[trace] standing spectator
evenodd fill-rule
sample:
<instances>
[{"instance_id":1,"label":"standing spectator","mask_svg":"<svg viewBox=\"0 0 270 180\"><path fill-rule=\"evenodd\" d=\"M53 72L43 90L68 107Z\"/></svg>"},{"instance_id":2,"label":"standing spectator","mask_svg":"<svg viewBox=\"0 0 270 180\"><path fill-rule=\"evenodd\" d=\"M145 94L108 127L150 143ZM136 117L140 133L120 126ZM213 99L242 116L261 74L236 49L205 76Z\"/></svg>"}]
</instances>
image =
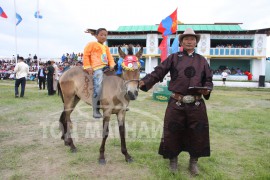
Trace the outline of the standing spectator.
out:
<instances>
[{"instance_id":1,"label":"standing spectator","mask_svg":"<svg viewBox=\"0 0 270 180\"><path fill-rule=\"evenodd\" d=\"M228 75L228 72L227 74L226 70L222 70L224 71L221 73L223 84L224 85L225 85L226 79Z\"/></svg>"},{"instance_id":2,"label":"standing spectator","mask_svg":"<svg viewBox=\"0 0 270 180\"><path fill-rule=\"evenodd\" d=\"M12 63L15 63L16 61L15 55L13 55L12 58Z\"/></svg>"},{"instance_id":3,"label":"standing spectator","mask_svg":"<svg viewBox=\"0 0 270 180\"><path fill-rule=\"evenodd\" d=\"M67 60L64 64L64 67L62 73L63 73L69 69L70 69L70 66L68 61Z\"/></svg>"},{"instance_id":4,"label":"standing spectator","mask_svg":"<svg viewBox=\"0 0 270 180\"><path fill-rule=\"evenodd\" d=\"M36 53L33 58L35 63L37 63L37 58L38 60Z\"/></svg>"},{"instance_id":5,"label":"standing spectator","mask_svg":"<svg viewBox=\"0 0 270 180\"><path fill-rule=\"evenodd\" d=\"M45 71L47 75L47 85L48 95L54 95L53 85L54 71L54 67L52 65L51 61L48 61L48 66L46 71Z\"/></svg>"},{"instance_id":6,"label":"standing spectator","mask_svg":"<svg viewBox=\"0 0 270 180\"><path fill-rule=\"evenodd\" d=\"M24 97L25 87L26 83L26 79L29 72L29 66L24 62L24 58L23 57L19 57L18 60L19 61L16 65L14 69L15 74L16 72L15 89L15 98L18 98L19 96L19 94L18 89L21 84L21 90L20 97Z\"/></svg>"},{"instance_id":7,"label":"standing spectator","mask_svg":"<svg viewBox=\"0 0 270 180\"><path fill-rule=\"evenodd\" d=\"M82 61L82 58L80 53L78 53L77 61L78 59L78 61Z\"/></svg>"},{"instance_id":8,"label":"standing spectator","mask_svg":"<svg viewBox=\"0 0 270 180\"><path fill-rule=\"evenodd\" d=\"M31 54L29 54L29 56L27 60L27 64L30 65L32 58Z\"/></svg>"},{"instance_id":9,"label":"standing spectator","mask_svg":"<svg viewBox=\"0 0 270 180\"><path fill-rule=\"evenodd\" d=\"M67 59L67 58L64 53L61 58L62 63L66 61Z\"/></svg>"},{"instance_id":10,"label":"standing spectator","mask_svg":"<svg viewBox=\"0 0 270 180\"><path fill-rule=\"evenodd\" d=\"M178 169L178 156L181 152L186 151L190 154L189 166L189 170L192 176L198 175L199 173L197 163L199 157L203 157L210 156L209 126L205 103L202 97L207 100L209 99L211 90L213 87L212 76L212 72L206 59L202 55L195 53L195 48L200 39L200 35L196 35L192 28L187 28L182 35L179 36L179 42L183 48L183 52L174 53L168 56L160 65L156 67L154 71L144 77L139 83L140 89L146 91L153 87L155 83L162 81L166 74L170 71L171 79L168 89L173 92L172 93L165 113L163 131L163 136L160 143L159 152L165 159L170 159L169 165L172 172L176 172ZM205 87L205 89L200 89L190 90L189 87L197 87Z\"/></svg>"},{"instance_id":11,"label":"standing spectator","mask_svg":"<svg viewBox=\"0 0 270 180\"><path fill-rule=\"evenodd\" d=\"M54 69L53 85L53 87L54 95L56 93L58 81L59 79L59 69L57 65L54 60L51 60L52 65Z\"/></svg>"},{"instance_id":12,"label":"standing spectator","mask_svg":"<svg viewBox=\"0 0 270 180\"><path fill-rule=\"evenodd\" d=\"M250 74L250 72L246 70L244 73L244 74L248 76L248 80L252 80L252 76L253 76L251 72Z\"/></svg>"},{"instance_id":13,"label":"standing spectator","mask_svg":"<svg viewBox=\"0 0 270 180\"><path fill-rule=\"evenodd\" d=\"M75 55L74 51L71 55L71 59L72 61L75 60Z\"/></svg>"},{"instance_id":14,"label":"standing spectator","mask_svg":"<svg viewBox=\"0 0 270 180\"><path fill-rule=\"evenodd\" d=\"M39 87L40 91L43 87L43 91L45 89L45 85L46 77L45 69L43 64L40 64L40 69L38 71L38 75Z\"/></svg>"}]
</instances>

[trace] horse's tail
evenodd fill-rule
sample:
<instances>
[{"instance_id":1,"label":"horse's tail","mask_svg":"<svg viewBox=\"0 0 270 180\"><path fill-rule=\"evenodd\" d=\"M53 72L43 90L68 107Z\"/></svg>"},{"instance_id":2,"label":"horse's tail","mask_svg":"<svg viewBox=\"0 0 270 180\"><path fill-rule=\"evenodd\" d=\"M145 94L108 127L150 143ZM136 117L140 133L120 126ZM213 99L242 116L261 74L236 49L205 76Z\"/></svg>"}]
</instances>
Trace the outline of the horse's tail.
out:
<instances>
[{"instance_id":1,"label":"horse's tail","mask_svg":"<svg viewBox=\"0 0 270 180\"><path fill-rule=\"evenodd\" d=\"M64 101L62 92L61 87L59 82L57 83L58 93L58 97L60 94L63 104L64 102Z\"/></svg>"}]
</instances>

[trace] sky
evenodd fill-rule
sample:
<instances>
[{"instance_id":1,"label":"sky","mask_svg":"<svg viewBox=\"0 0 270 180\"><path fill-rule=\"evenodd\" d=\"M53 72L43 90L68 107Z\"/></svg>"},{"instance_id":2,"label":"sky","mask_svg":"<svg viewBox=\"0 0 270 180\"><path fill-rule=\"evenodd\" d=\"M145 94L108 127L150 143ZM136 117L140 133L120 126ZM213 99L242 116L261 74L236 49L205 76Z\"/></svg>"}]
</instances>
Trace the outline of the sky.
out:
<instances>
[{"instance_id":1,"label":"sky","mask_svg":"<svg viewBox=\"0 0 270 180\"><path fill-rule=\"evenodd\" d=\"M93 0L0 0L0 5L7 15L7 19L0 17L0 57L6 57L11 58L13 54L18 54L23 57L27 58L29 54L36 54L41 58L59 58L65 53L77 53L82 52L86 44L91 41L95 41L94 37L84 31L88 28L96 29L102 27L108 30L116 30L119 26L140 25L153 25L158 24L178 7L178 20L186 24L212 24L216 22L231 23L242 23L241 28L250 30L266 28L270 28L270 0L264 0L249 1L243 0L206 0L202 1L198 0L137 0L133 1L121 0L102 0L104 1ZM15 26L15 6L16 12L20 14L23 20L18 26ZM44 17L39 20L33 17L39 5L40 14ZM267 56L270 56L270 39L268 36L267 41Z\"/></svg>"}]
</instances>

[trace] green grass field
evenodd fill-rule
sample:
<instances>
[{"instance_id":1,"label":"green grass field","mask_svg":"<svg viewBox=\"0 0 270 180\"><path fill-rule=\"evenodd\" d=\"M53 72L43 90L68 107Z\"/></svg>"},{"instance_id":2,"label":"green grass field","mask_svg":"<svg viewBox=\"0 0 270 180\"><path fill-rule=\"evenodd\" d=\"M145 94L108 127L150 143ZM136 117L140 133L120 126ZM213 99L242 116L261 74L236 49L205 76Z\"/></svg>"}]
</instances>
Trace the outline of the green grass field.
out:
<instances>
[{"instance_id":1,"label":"green grass field","mask_svg":"<svg viewBox=\"0 0 270 180\"><path fill-rule=\"evenodd\" d=\"M59 96L47 96L47 91L39 90L35 82L28 82L24 98L14 98L14 81L6 81L0 80L0 87L0 179L148 179L191 179L187 169L189 157L187 153L181 153L179 157L179 173L172 175L168 169L168 160L164 160L161 156L157 154L162 130L164 112L167 104L163 102L152 101L151 92L147 93L140 91L138 100L130 102L130 110L126 115L127 147L134 160L131 164L126 163L124 157L121 153L117 122L115 116L111 117L110 132L106 147L107 164L103 166L98 164L99 148L101 141L101 131L102 121L92 119L92 108L81 101L72 114L73 128L72 136L78 149L78 153L71 153L60 138L60 132L58 128L58 122L63 106ZM208 110L210 129L211 157L199 159L200 175L194 179L214 179L221 180L236 179L251 180L258 179L265 180L270 179L270 123L269 119L270 105L270 89L256 88L244 88L216 87L212 93L210 100L206 102Z\"/></svg>"}]
</instances>

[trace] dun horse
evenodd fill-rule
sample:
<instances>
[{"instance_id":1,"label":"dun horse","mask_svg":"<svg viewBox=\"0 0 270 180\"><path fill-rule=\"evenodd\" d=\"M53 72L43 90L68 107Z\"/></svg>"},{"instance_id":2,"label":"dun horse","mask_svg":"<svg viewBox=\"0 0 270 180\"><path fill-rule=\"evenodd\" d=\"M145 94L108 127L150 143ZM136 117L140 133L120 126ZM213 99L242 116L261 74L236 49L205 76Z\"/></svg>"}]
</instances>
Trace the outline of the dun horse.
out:
<instances>
[{"instance_id":1,"label":"dun horse","mask_svg":"<svg viewBox=\"0 0 270 180\"><path fill-rule=\"evenodd\" d=\"M127 151L125 137L125 121L126 109L130 100L135 100L138 95L138 88L140 69L140 62L139 60L142 55L143 49L141 46L140 50L133 56L132 46L128 48L128 55L125 54L119 46L118 50L120 57L123 58L123 62L121 66L123 70L121 77L115 75L115 73L111 71L105 72L101 97L100 100L100 107L103 111L103 137L100 149L99 164L105 164L106 162L104 154L105 148L105 143L109 133L108 125L112 114L116 114L118 122L121 141L121 150L124 155L127 162L132 162L132 158ZM65 72L61 77L59 81L58 88L64 104L64 109L60 117L60 127L62 131L62 135L61 139L64 139L65 145L70 146L71 152L76 152L76 148L73 142L71 135L72 124L70 116L76 105L81 100L90 105L92 104L93 84L92 77L80 67L74 67Z\"/></svg>"}]
</instances>

